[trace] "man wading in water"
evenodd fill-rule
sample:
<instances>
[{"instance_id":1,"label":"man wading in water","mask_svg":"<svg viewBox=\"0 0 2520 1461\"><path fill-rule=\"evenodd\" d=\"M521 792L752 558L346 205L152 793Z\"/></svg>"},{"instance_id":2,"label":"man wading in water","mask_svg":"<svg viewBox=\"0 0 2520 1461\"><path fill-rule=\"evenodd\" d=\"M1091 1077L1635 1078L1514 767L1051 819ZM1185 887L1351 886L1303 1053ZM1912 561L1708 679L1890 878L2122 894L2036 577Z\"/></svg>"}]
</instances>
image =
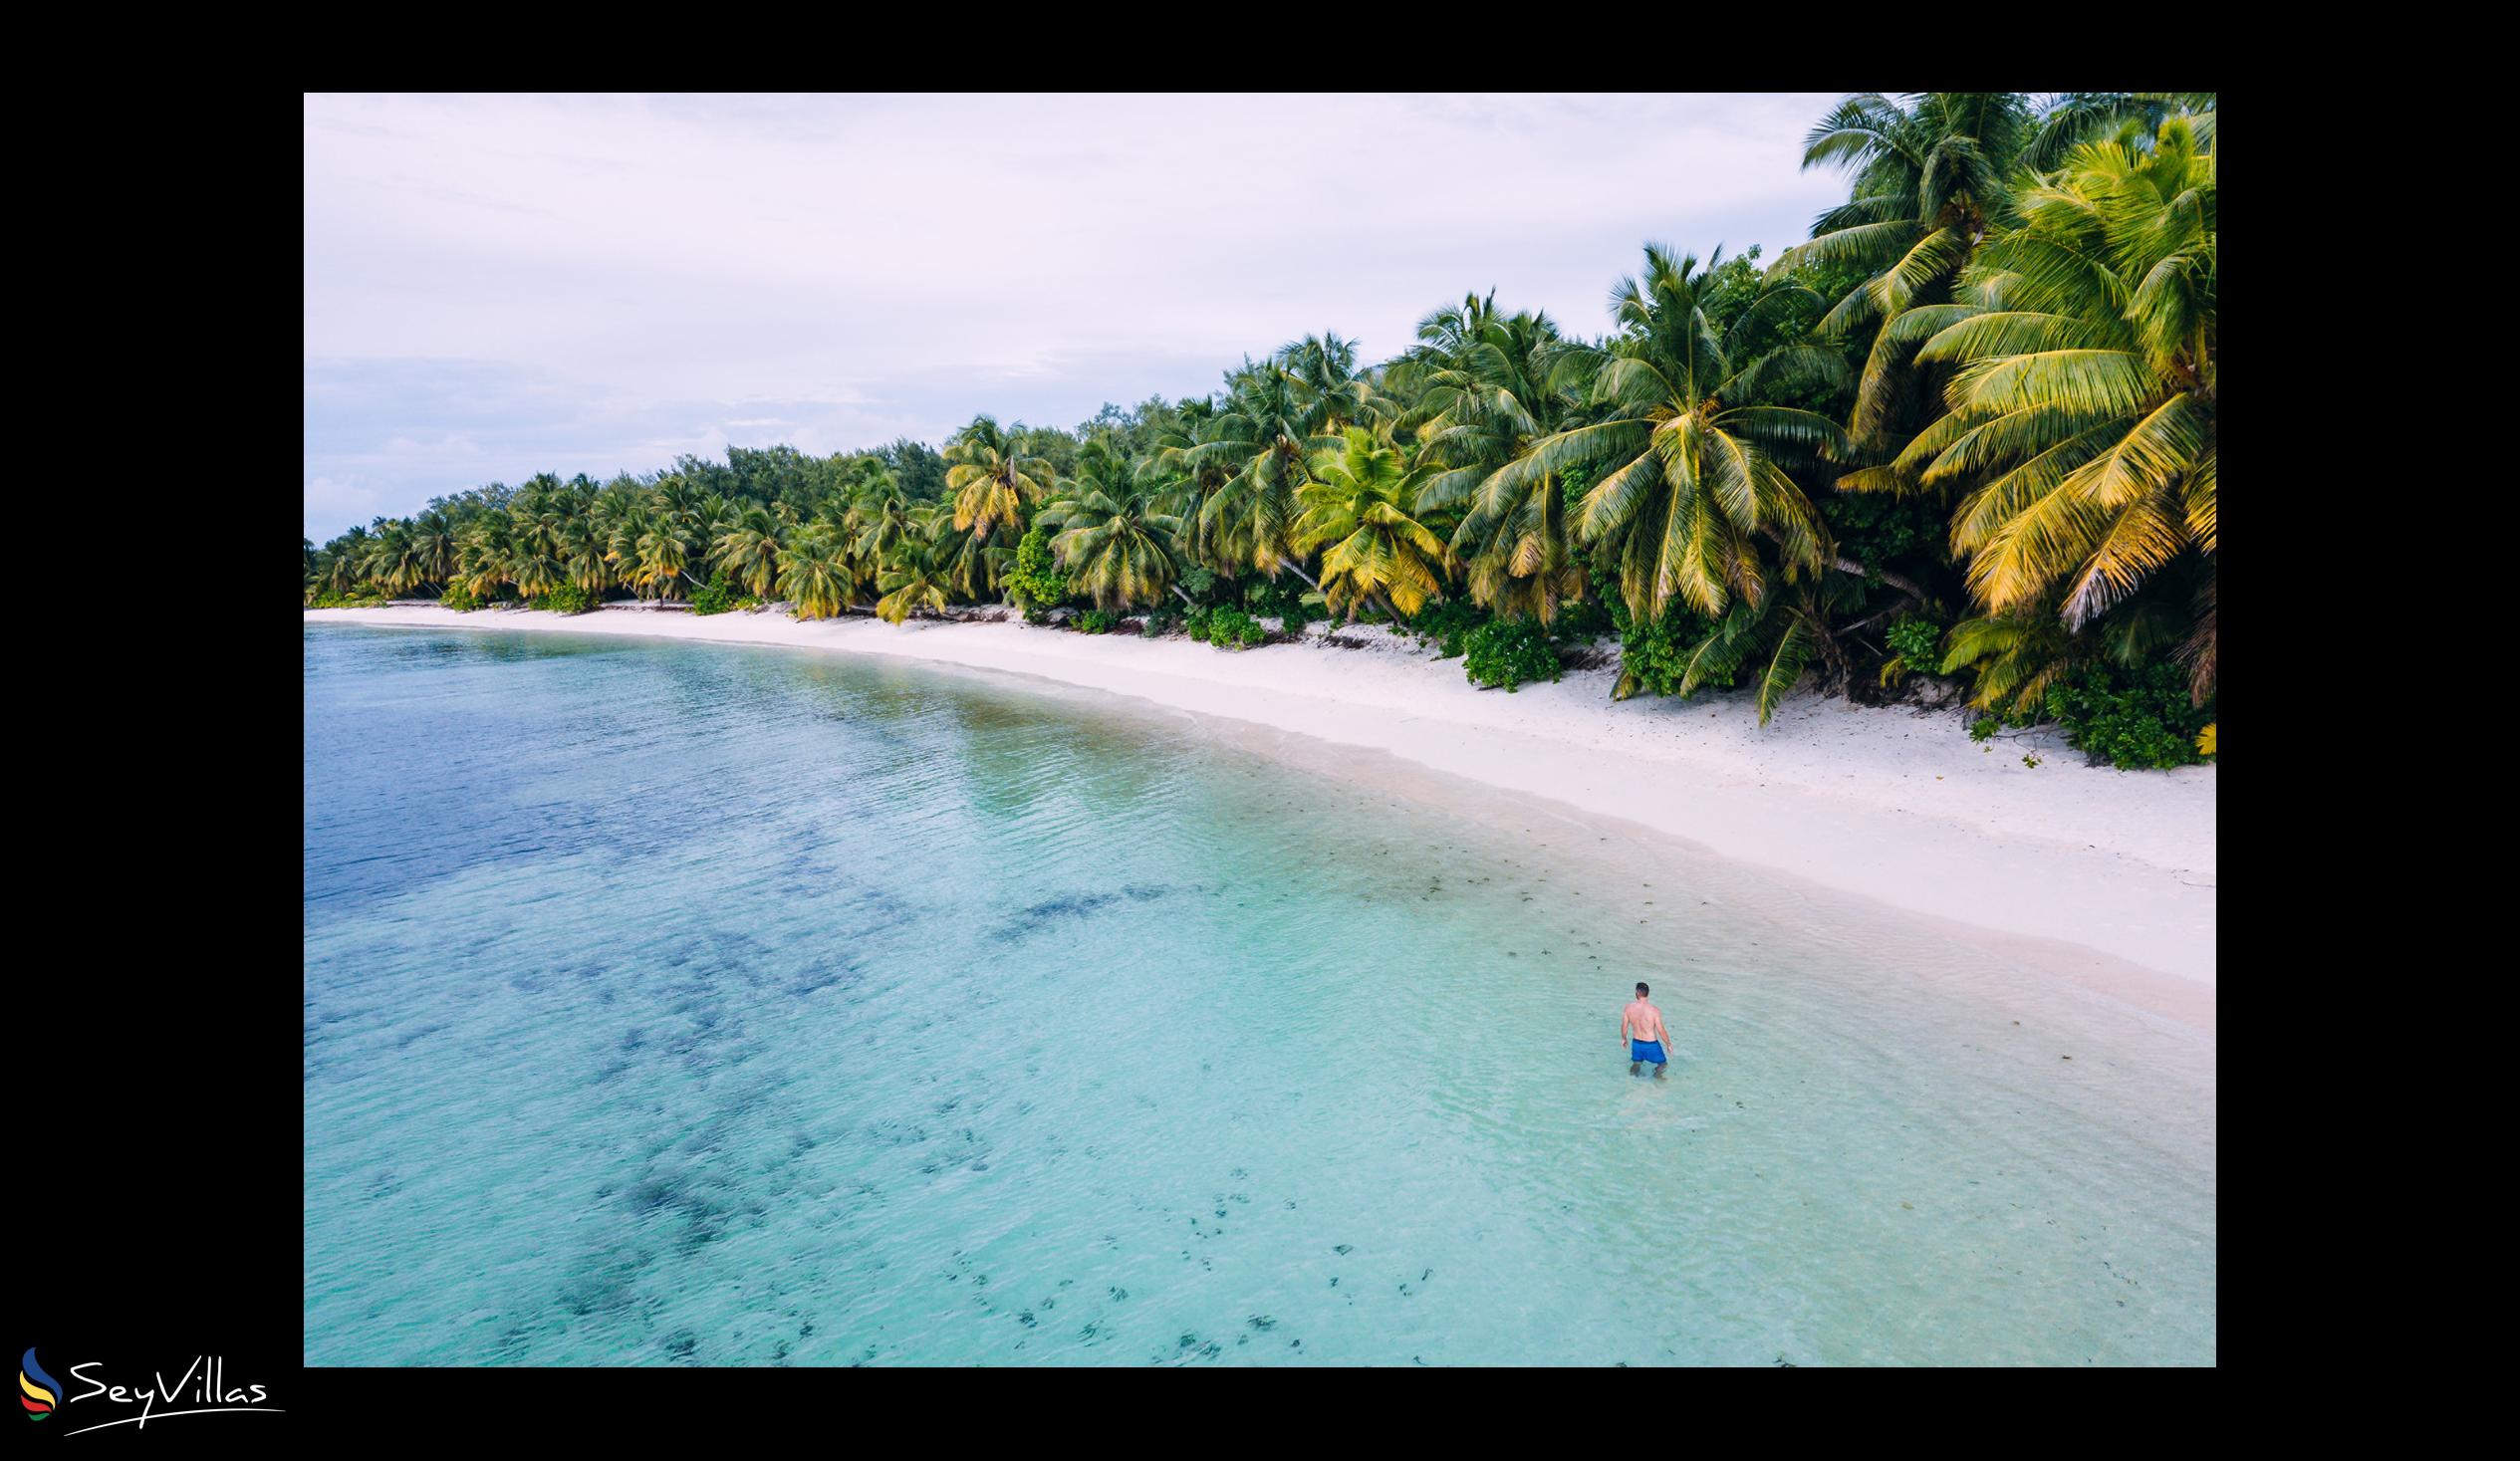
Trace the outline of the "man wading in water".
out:
<instances>
[{"instance_id":1,"label":"man wading in water","mask_svg":"<svg viewBox=\"0 0 2520 1461\"><path fill-rule=\"evenodd\" d=\"M1648 986L1640 981L1636 986L1636 999L1624 1010L1621 1026L1622 1038L1629 1046L1632 1059L1631 1076L1639 1074L1642 1064L1651 1062L1656 1080L1666 1078L1667 1058L1664 1048L1666 1032L1660 1012L1647 1000Z\"/></svg>"}]
</instances>

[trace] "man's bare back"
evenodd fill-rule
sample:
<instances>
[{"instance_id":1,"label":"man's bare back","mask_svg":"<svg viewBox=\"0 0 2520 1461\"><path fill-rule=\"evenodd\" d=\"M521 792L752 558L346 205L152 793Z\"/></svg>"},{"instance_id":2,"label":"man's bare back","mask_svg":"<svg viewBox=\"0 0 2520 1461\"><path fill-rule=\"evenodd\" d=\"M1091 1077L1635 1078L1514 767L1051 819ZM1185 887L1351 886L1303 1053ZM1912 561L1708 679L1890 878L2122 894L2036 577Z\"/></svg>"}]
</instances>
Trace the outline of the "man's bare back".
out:
<instances>
[{"instance_id":1,"label":"man's bare back","mask_svg":"<svg viewBox=\"0 0 2520 1461\"><path fill-rule=\"evenodd\" d=\"M1631 1053L1631 1076L1639 1074L1643 1064L1650 1063L1654 1066L1656 1079L1666 1076L1668 1060L1665 1044L1667 1033L1660 1012L1647 998L1648 987L1640 982L1637 987L1637 997L1623 1012L1620 1037Z\"/></svg>"}]
</instances>

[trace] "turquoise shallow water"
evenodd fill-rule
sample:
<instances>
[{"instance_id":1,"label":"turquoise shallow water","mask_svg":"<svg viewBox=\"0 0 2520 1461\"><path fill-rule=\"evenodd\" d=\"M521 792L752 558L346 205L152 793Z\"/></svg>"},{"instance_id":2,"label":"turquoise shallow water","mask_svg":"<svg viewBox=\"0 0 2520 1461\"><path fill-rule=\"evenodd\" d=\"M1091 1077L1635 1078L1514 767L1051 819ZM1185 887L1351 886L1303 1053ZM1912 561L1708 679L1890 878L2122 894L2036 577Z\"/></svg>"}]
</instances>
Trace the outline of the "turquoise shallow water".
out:
<instances>
[{"instance_id":1,"label":"turquoise shallow water","mask_svg":"<svg viewBox=\"0 0 2520 1461\"><path fill-rule=\"evenodd\" d=\"M1013 683L792 651L507 633L320 626L305 632L305 1337L309 1363L2211 1363L2216 1349L2213 1042L2093 994L1959 929L1801 889L1692 851L1413 774L1387 758L1292 744L1293 761L1204 721ZM1635 979L1649 979L1676 1035L1667 1083L1629 1078L1616 1020Z\"/></svg>"}]
</instances>

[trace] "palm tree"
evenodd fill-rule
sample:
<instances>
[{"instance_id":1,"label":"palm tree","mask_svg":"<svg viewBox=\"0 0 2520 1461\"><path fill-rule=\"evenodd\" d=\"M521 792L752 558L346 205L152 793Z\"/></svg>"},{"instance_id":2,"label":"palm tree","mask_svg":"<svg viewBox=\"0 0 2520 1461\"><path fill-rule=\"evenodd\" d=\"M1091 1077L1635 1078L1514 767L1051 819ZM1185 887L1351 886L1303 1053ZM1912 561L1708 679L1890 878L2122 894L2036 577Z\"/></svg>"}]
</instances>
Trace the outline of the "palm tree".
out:
<instances>
[{"instance_id":1,"label":"palm tree","mask_svg":"<svg viewBox=\"0 0 2520 1461\"><path fill-rule=\"evenodd\" d=\"M1183 465L1193 469L1221 466L1225 477L1203 504L1201 529L1224 568L1235 573L1258 570L1274 576L1297 551L1291 538L1305 455L1329 443L1314 437L1304 422L1310 412L1295 379L1272 366L1247 365L1228 380L1228 408L1197 427L1197 444L1183 455Z\"/></svg>"},{"instance_id":2,"label":"palm tree","mask_svg":"<svg viewBox=\"0 0 2520 1461\"><path fill-rule=\"evenodd\" d=\"M1740 339L1803 287L1775 283L1719 336L1703 307L1701 292L1721 253L1700 273L1695 258L1648 244L1642 277L1623 280L1612 296L1622 333L1605 348L1571 348L1559 369L1590 373L1590 399L1608 418L1542 436L1480 486L1480 492L1505 502L1524 495L1538 478L1588 466L1601 474L1580 502L1575 526L1584 541L1616 551L1625 603L1637 617L1656 621L1674 600L1710 616L1722 613L1735 596L1756 604L1766 596L1772 572L1760 544L1772 543L1784 575L1818 571L1836 561L1824 527L1806 496L1771 453L1836 449L1844 440L1836 423L1811 411L1758 403L1764 388L1827 373L1837 363L1831 352L1790 346L1744 363L1732 359Z\"/></svg>"},{"instance_id":3,"label":"palm tree","mask_svg":"<svg viewBox=\"0 0 2520 1461\"><path fill-rule=\"evenodd\" d=\"M1050 543L1075 588L1091 594L1099 609L1112 609L1158 599L1181 572L1175 542L1182 526L1179 518L1156 510L1153 494L1136 488L1132 470L1107 439L1099 436L1079 450L1077 468L1068 485L1073 495L1042 510L1041 523L1064 528Z\"/></svg>"},{"instance_id":4,"label":"palm tree","mask_svg":"<svg viewBox=\"0 0 2520 1461\"><path fill-rule=\"evenodd\" d=\"M1950 413L1921 436L1912 454L1932 453L1921 482L1974 482L1952 521L1951 546L1975 598L1993 616L2016 615L2051 603L2067 629L2079 630L2127 601L2177 562L2193 565L2193 629L2182 651L2199 704L2214 688L2213 565L2216 551L2216 167L2186 118L2171 118L2147 149L2127 138L2075 147L2061 172L2023 197L2021 223L1989 243L1972 281L1970 314L1928 340L1919 357L1962 365L1949 390Z\"/></svg>"},{"instance_id":5,"label":"palm tree","mask_svg":"<svg viewBox=\"0 0 2520 1461\"><path fill-rule=\"evenodd\" d=\"M325 571L326 585L336 593L349 594L365 579L364 558L371 539L367 528L354 526L343 535Z\"/></svg>"},{"instance_id":6,"label":"palm tree","mask_svg":"<svg viewBox=\"0 0 2520 1461\"><path fill-rule=\"evenodd\" d=\"M1305 421L1315 433L1393 415L1396 408L1357 366L1357 343L1327 332L1318 336L1309 335L1281 347L1275 358L1277 368L1294 383L1305 406Z\"/></svg>"},{"instance_id":7,"label":"palm tree","mask_svg":"<svg viewBox=\"0 0 2520 1461\"><path fill-rule=\"evenodd\" d=\"M955 527L985 544L998 524L1020 525L1025 508L1048 497L1054 476L1051 464L1040 456L1023 454L1015 438L1021 424L1012 432L1000 427L994 418L982 413L956 435L942 454L947 462L946 487L953 494Z\"/></svg>"},{"instance_id":8,"label":"palm tree","mask_svg":"<svg viewBox=\"0 0 2520 1461\"><path fill-rule=\"evenodd\" d=\"M1993 225L2010 216L2011 196L2005 180L2032 134L2028 100L2011 93L1923 93L1892 100L1875 93L1846 97L1807 136L1803 167L1835 165L1854 173L1853 197L1815 222L1812 239L1779 257L1781 272L1859 271L1864 281L1838 301L1818 328L1825 338L1847 341L1878 322L1859 381L1849 433L1868 449L1886 449L1911 380L1910 358L1925 337L1946 322L1952 288Z\"/></svg>"},{"instance_id":9,"label":"palm tree","mask_svg":"<svg viewBox=\"0 0 2520 1461\"><path fill-rule=\"evenodd\" d=\"M781 540L777 521L768 509L756 506L746 509L739 521L719 538L711 556L715 565L723 569L756 598L769 598L780 569Z\"/></svg>"},{"instance_id":10,"label":"palm tree","mask_svg":"<svg viewBox=\"0 0 2520 1461\"><path fill-rule=\"evenodd\" d=\"M1418 439L1418 462L1439 467L1417 491L1416 507L1421 517L1460 510L1450 544L1475 604L1553 623L1560 603L1583 597L1586 574L1568 534L1564 487L1557 475L1543 472L1493 494L1478 491L1534 441L1560 430L1580 405L1574 390L1550 378L1566 345L1546 314L1497 315L1492 295L1433 312L1418 324L1419 352L1393 368L1393 382L1419 392L1411 416Z\"/></svg>"},{"instance_id":11,"label":"palm tree","mask_svg":"<svg viewBox=\"0 0 2520 1461\"><path fill-rule=\"evenodd\" d=\"M851 535L852 553L871 577L912 528L911 503L892 472L880 470L870 476L855 493L845 511L844 526Z\"/></svg>"},{"instance_id":12,"label":"palm tree","mask_svg":"<svg viewBox=\"0 0 2520 1461\"><path fill-rule=\"evenodd\" d=\"M1313 453L1337 448L1347 425L1397 415L1397 405L1355 371L1356 345L1333 334L1288 343L1263 365L1246 364L1227 378L1227 408L1197 428L1198 443L1180 456L1180 465L1193 470L1220 463L1228 474L1203 505L1201 530L1228 566L1275 575L1287 569L1314 583L1300 568L1293 532L1306 463Z\"/></svg>"},{"instance_id":13,"label":"palm tree","mask_svg":"<svg viewBox=\"0 0 2520 1461\"><path fill-rule=\"evenodd\" d=\"M560 552L569 581L588 595L591 600L599 600L614 583L604 535L591 515L569 519L562 531Z\"/></svg>"},{"instance_id":14,"label":"palm tree","mask_svg":"<svg viewBox=\"0 0 2520 1461\"><path fill-rule=\"evenodd\" d=\"M997 534L994 541L957 527L951 517L937 512L925 527L935 560L953 593L974 601L993 597L1018 541L1013 534Z\"/></svg>"},{"instance_id":15,"label":"palm tree","mask_svg":"<svg viewBox=\"0 0 2520 1461\"><path fill-rule=\"evenodd\" d=\"M409 525L398 521L386 523L369 548L372 576L394 595L408 594L423 581L422 554Z\"/></svg>"},{"instance_id":16,"label":"palm tree","mask_svg":"<svg viewBox=\"0 0 2520 1461\"><path fill-rule=\"evenodd\" d=\"M565 570L557 559L544 552L528 551L521 554L512 565L511 576L523 598L530 601L539 598L564 582Z\"/></svg>"},{"instance_id":17,"label":"palm tree","mask_svg":"<svg viewBox=\"0 0 2520 1461\"><path fill-rule=\"evenodd\" d=\"M818 524L798 528L778 552L777 592L796 605L796 617L807 619L837 616L844 610L856 587L856 577L849 562L845 542L838 529Z\"/></svg>"},{"instance_id":18,"label":"palm tree","mask_svg":"<svg viewBox=\"0 0 2520 1461\"><path fill-rule=\"evenodd\" d=\"M494 511L482 514L462 536L459 546L454 583L479 600L495 599L499 586L509 580L513 539L512 524L506 513Z\"/></svg>"},{"instance_id":19,"label":"palm tree","mask_svg":"<svg viewBox=\"0 0 2520 1461\"><path fill-rule=\"evenodd\" d=\"M904 538L878 583L883 594L875 608L879 617L897 626L920 608L941 610L949 601L951 589L950 570L934 541L921 533Z\"/></svg>"},{"instance_id":20,"label":"palm tree","mask_svg":"<svg viewBox=\"0 0 2520 1461\"><path fill-rule=\"evenodd\" d=\"M2213 145L2217 93L2065 93L2049 98L2040 111L2037 131L2022 151L2022 164L2036 172L2050 172L2062 164L2074 146L2102 138L2132 122L2137 126L2138 145L2147 146L2172 116L2187 116L2197 145L2210 151Z\"/></svg>"},{"instance_id":21,"label":"palm tree","mask_svg":"<svg viewBox=\"0 0 2520 1461\"><path fill-rule=\"evenodd\" d=\"M689 546L668 514L657 514L647 519L635 537L630 562L630 581L661 599L672 596L677 580L688 580Z\"/></svg>"},{"instance_id":22,"label":"palm tree","mask_svg":"<svg viewBox=\"0 0 2520 1461\"><path fill-rule=\"evenodd\" d=\"M1161 429L1154 436L1150 452L1138 465L1139 480L1155 493L1161 510L1182 520L1181 548L1193 563L1229 577L1247 565L1244 553L1227 539L1223 513L1210 513L1209 506L1230 484L1236 471L1233 459L1225 451L1201 450L1224 440L1214 412Z\"/></svg>"},{"instance_id":23,"label":"palm tree","mask_svg":"<svg viewBox=\"0 0 2520 1461\"><path fill-rule=\"evenodd\" d=\"M422 584L443 585L455 572L458 542L454 526L443 512L432 508L419 514L412 525L412 542L415 566Z\"/></svg>"},{"instance_id":24,"label":"palm tree","mask_svg":"<svg viewBox=\"0 0 2520 1461\"><path fill-rule=\"evenodd\" d=\"M1731 684L1737 671L1753 667L1758 674L1753 699L1762 726L1816 658L1833 674L1843 677L1849 668L1833 626L1863 603L1862 579L1842 572L1801 577L1756 603L1738 600L1683 651L1679 679L1670 691L1684 698L1706 683ZM1635 670L1624 663L1614 698L1625 698L1638 687Z\"/></svg>"},{"instance_id":25,"label":"palm tree","mask_svg":"<svg viewBox=\"0 0 2520 1461\"><path fill-rule=\"evenodd\" d=\"M1943 636L1941 671L1947 675L1970 669L1973 677L1969 703L1983 709L2035 713L2049 687L2067 668L2072 647L2067 633L2054 613L1970 617L1957 623Z\"/></svg>"},{"instance_id":26,"label":"palm tree","mask_svg":"<svg viewBox=\"0 0 2520 1461\"><path fill-rule=\"evenodd\" d=\"M1295 543L1303 551L1322 548L1322 592L1330 609L1352 619L1358 605L1370 599L1383 600L1401 616L1413 615L1428 600L1440 594L1445 576L1446 550L1442 540L1412 516L1418 486L1431 473L1429 468L1410 468L1390 439L1352 425L1344 432L1339 449L1318 454L1310 464L1310 479L1299 492L1304 510L1295 528Z\"/></svg>"}]
</instances>

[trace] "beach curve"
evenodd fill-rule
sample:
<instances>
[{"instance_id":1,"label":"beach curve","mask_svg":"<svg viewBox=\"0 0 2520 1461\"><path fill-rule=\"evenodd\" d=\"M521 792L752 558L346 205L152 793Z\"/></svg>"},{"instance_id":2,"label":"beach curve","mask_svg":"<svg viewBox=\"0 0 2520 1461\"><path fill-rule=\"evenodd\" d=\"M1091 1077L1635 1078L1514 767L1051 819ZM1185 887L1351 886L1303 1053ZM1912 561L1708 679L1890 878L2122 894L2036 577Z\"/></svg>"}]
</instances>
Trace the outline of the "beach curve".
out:
<instances>
[{"instance_id":1,"label":"beach curve","mask_svg":"<svg viewBox=\"0 0 2520 1461\"><path fill-rule=\"evenodd\" d=\"M803 622L775 612L611 611L582 614L402 607L302 610L308 623L560 632L808 648L1030 676L1394 755L1433 770L1690 841L1719 854L1919 913L2019 938L2095 952L2089 982L2210 1030L2215 981L2215 768L2134 773L2087 765L2050 730L1982 745L1968 739L1954 714L1797 696L1761 728L1745 694L1611 701L1611 669L1581 670L1509 693L1468 684L1457 660L1437 660L1404 635L1359 625L1336 631L1348 649L1312 642L1229 652L1178 636L1091 635L1004 621L913 620L898 627L861 616Z\"/></svg>"}]
</instances>

